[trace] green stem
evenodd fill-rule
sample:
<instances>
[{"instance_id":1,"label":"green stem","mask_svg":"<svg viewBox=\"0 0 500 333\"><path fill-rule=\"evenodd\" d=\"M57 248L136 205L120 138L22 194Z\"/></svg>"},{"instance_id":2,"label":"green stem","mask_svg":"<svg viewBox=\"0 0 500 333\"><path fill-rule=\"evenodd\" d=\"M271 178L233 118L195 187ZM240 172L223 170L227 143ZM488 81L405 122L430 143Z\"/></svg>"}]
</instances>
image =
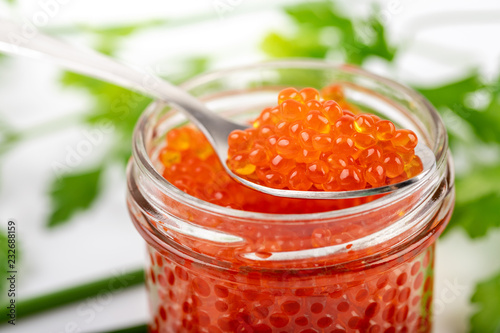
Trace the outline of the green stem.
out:
<instances>
[{"instance_id":1,"label":"green stem","mask_svg":"<svg viewBox=\"0 0 500 333\"><path fill-rule=\"evenodd\" d=\"M107 295L118 292L131 287L145 283L144 271L142 269L115 275L99 280L66 289L24 300L19 300L16 305L17 310L16 319L22 318L62 306L78 301L84 300L88 298L100 295ZM5 305L1 307L5 309Z\"/></svg>"},{"instance_id":2,"label":"green stem","mask_svg":"<svg viewBox=\"0 0 500 333\"><path fill-rule=\"evenodd\" d=\"M108 333L146 333L148 332L148 328L146 324L142 324L137 326L125 328L113 331L105 332Z\"/></svg>"}]
</instances>

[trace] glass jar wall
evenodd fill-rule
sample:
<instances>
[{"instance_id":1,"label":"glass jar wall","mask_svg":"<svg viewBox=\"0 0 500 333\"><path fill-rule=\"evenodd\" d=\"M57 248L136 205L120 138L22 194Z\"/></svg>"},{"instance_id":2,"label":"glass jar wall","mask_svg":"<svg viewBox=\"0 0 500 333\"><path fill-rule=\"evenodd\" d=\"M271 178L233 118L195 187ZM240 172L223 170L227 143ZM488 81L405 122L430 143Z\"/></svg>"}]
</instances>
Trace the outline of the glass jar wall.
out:
<instances>
[{"instance_id":1,"label":"glass jar wall","mask_svg":"<svg viewBox=\"0 0 500 333\"><path fill-rule=\"evenodd\" d=\"M429 332L431 328L434 244L450 217L454 200L452 163L448 151L446 134L441 120L431 105L415 92L394 82L349 66L338 66L316 61L280 61L202 75L185 84L185 89L205 101L211 109L233 119L244 121L255 118L263 108L275 104L278 92L285 87L322 87L335 83L342 86L346 99L358 108L390 120L401 127L413 130L422 142L433 150L437 166L418 182L380 197L346 203L332 203L331 209L305 214L266 214L222 207L186 194L162 177L162 167L158 155L165 144L167 132L187 122L182 114L160 102L152 103L138 122L134 137L134 155L128 167L128 204L133 222L147 243L149 257L147 263L147 283L152 314L149 330L156 332Z\"/></svg>"}]
</instances>

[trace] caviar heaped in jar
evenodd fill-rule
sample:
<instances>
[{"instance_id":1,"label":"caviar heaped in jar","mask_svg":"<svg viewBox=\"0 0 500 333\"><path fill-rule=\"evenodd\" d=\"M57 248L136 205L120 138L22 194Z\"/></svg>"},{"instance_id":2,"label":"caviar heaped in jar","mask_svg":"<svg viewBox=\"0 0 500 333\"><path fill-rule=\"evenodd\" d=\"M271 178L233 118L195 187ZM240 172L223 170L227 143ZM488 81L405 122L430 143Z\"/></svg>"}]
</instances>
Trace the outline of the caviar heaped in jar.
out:
<instances>
[{"instance_id":1,"label":"caviar heaped in jar","mask_svg":"<svg viewBox=\"0 0 500 333\"><path fill-rule=\"evenodd\" d=\"M336 332L430 332L432 324L432 304L434 243L448 222L454 202L453 173L445 131L441 120L431 105L415 92L396 83L352 67L336 67L324 62L306 61L283 61L219 72L199 77L187 83L184 88L204 101L213 110L238 121L262 121L262 109L276 106L278 93L287 87L327 89L322 91L323 100L336 100L344 118L369 113L370 119L362 117L356 126L362 129L379 119L390 120L381 124L375 139L384 143L395 130L408 129L435 153L436 168L413 184L382 196L337 200L308 200L276 198L246 188L229 178L204 137L178 112L156 101L144 113L137 125L134 138L134 155L128 167L128 203L133 222L148 244L147 285L152 316L149 326L151 332ZM370 145L368 141L352 139L357 151L337 161L322 149L322 135L309 146L299 164L307 168L296 183L290 173L270 171L286 170L286 163L267 168L269 161L268 150L235 159L242 163L240 172L268 185L283 188L299 184L304 191L307 185L316 189L331 182L331 170L344 165L363 178L365 187L391 182L419 171L408 157ZM368 167L377 161L382 165L390 152L393 162L398 155L404 168L385 172L384 180L366 179ZM286 127L292 142L298 142L300 132L291 116ZM403 144L411 151L413 137L407 134ZM320 115L313 112L311 125L321 125ZM326 133L325 128L317 127L311 138ZM322 190L336 190L337 182Z\"/></svg>"}]
</instances>

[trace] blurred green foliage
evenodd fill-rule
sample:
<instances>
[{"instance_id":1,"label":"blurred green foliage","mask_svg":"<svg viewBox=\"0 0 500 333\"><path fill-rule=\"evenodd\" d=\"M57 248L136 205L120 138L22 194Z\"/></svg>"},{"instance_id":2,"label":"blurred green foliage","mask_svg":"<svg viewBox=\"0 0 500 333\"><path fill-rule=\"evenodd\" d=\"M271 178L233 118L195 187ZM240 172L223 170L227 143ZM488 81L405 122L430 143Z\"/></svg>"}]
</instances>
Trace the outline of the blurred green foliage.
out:
<instances>
[{"instance_id":1,"label":"blurred green foliage","mask_svg":"<svg viewBox=\"0 0 500 333\"><path fill-rule=\"evenodd\" d=\"M310 2L283 9L295 25L292 33L271 32L264 40L262 44L263 50L272 57L294 57L325 58L340 54L349 63L361 65L369 56L376 56L389 61L394 58L397 49L388 45L384 26L377 17L377 9L373 8L373 12L368 18L359 18L355 20L342 13L331 1L323 1L319 2Z\"/></svg>"},{"instance_id":2,"label":"blurred green foliage","mask_svg":"<svg viewBox=\"0 0 500 333\"><path fill-rule=\"evenodd\" d=\"M100 182L103 170L102 166L92 170L88 170L81 172L69 173L53 182L49 193L52 200L52 211L47 224L52 227L67 222L76 212L89 208L94 201L100 189Z\"/></svg>"},{"instance_id":3,"label":"blurred green foliage","mask_svg":"<svg viewBox=\"0 0 500 333\"><path fill-rule=\"evenodd\" d=\"M478 284L475 292L471 300L474 305L479 309L471 318L471 322L470 333L500 333L500 273L490 279Z\"/></svg>"}]
</instances>

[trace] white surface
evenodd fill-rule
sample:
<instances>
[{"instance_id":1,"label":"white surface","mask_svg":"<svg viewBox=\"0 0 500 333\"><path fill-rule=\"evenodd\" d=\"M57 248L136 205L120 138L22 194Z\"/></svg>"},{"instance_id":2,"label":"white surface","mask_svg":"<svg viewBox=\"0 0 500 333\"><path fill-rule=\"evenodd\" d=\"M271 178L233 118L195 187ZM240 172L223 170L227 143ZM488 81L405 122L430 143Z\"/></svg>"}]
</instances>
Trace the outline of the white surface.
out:
<instances>
[{"instance_id":1,"label":"white surface","mask_svg":"<svg viewBox=\"0 0 500 333\"><path fill-rule=\"evenodd\" d=\"M63 130L25 143L3 157L0 173L0 221L4 224L7 218L15 218L18 223L18 238L23 257L19 275L20 299L141 266L144 258L143 242L128 219L124 199L125 185L123 171L117 169L106 176L108 183L100 200L90 211L79 214L67 225L50 230L43 227L50 207L46 193L54 161L64 161L68 147L74 147L83 137L82 128L68 126ZM398 79L408 82L426 82L445 79L457 75L466 69L477 66L489 73L497 70L500 45L493 41L500 31L500 26L475 22L462 28L455 27L429 28L415 36L408 36L408 27L422 19L420 15L467 9L500 9L497 1L427 1L399 2L399 7L393 7L394 1L382 2L381 8L390 22L392 39L405 41L407 52L397 60L395 71ZM283 29L286 19L268 9L264 11L231 18L226 16L192 27L180 27L173 30L161 29L142 33L130 39L121 53L122 58L166 74L175 69L164 59L179 59L184 54L217 55L219 67L250 62L262 58L255 47L268 29ZM500 253L500 231L479 242L472 242L458 230L439 242L436 266L436 298L440 309L436 316L436 332L447 333L466 332L470 307L468 303L474 283L500 269L500 262L495 253ZM58 69L51 65L23 59L12 59L0 67L0 113L17 127L25 128L67 115L80 113L88 108L88 101L77 92L61 89L57 84ZM72 322L76 323L79 332L97 332L144 322L147 318L145 291L140 287L115 295L104 301L90 300L58 310L21 320L15 327L1 326L2 332L68 332ZM76 22L100 24L126 22L159 17L178 17L194 13L214 13L214 1L180 1L164 3L151 0L136 2L119 1L73 0L62 7L50 22L51 26L70 25ZM30 17L40 9L38 2L22 1L13 15L19 18ZM96 148L81 167L92 165L104 150L109 139ZM256 6L266 6L263 1L241 1L234 11L244 11ZM87 305L96 312L94 317L82 315L78 309ZM370 62L370 69L385 73L388 69L376 62ZM0 2L0 15L8 16L5 5Z\"/></svg>"}]
</instances>

